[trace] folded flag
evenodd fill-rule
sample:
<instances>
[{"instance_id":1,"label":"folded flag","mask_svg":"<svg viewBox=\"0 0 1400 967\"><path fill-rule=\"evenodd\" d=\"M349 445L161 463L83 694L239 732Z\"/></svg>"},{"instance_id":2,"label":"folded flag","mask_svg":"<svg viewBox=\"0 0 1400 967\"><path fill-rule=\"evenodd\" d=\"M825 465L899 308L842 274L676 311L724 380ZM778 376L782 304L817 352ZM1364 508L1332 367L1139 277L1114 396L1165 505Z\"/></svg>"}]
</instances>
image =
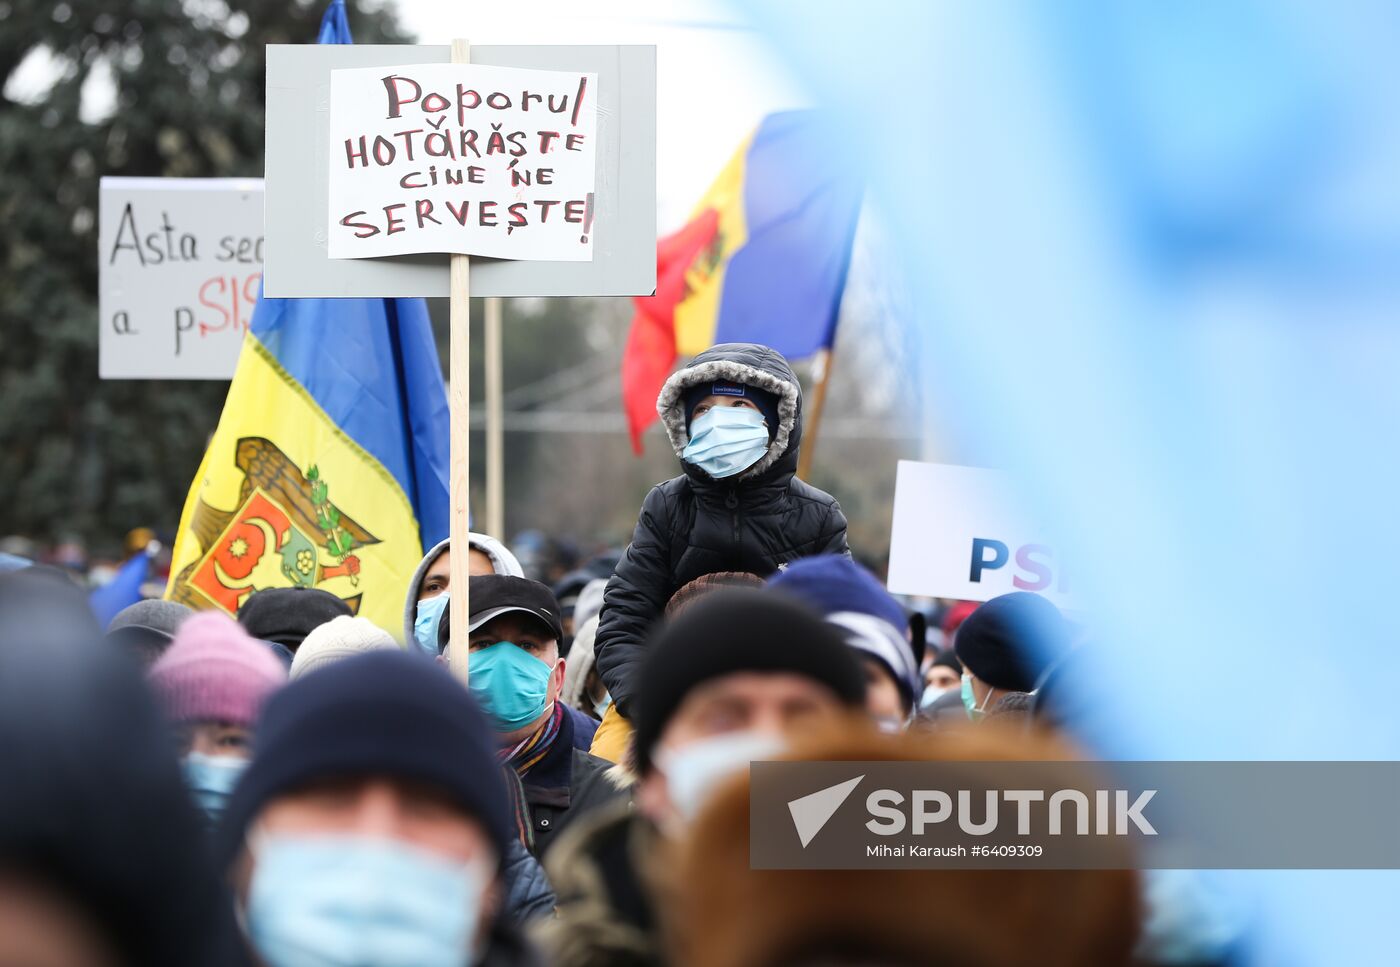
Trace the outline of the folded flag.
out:
<instances>
[{"instance_id":1,"label":"folded flag","mask_svg":"<svg viewBox=\"0 0 1400 967\"><path fill-rule=\"evenodd\" d=\"M141 550L131 556L118 570L111 580L90 592L89 603L100 626L105 629L115 615L125 608L142 600L141 588L147 579L150 568L151 555L148 550Z\"/></svg>"}]
</instances>

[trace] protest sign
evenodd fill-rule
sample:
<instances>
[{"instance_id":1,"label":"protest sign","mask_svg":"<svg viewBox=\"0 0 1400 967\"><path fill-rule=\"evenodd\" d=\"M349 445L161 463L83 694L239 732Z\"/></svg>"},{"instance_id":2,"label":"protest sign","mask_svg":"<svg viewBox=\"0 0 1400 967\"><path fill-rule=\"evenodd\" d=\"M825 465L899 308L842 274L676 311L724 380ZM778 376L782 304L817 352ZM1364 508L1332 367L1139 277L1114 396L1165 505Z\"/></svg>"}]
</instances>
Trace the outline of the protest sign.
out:
<instances>
[{"instance_id":1,"label":"protest sign","mask_svg":"<svg viewBox=\"0 0 1400 967\"><path fill-rule=\"evenodd\" d=\"M267 46L266 159L267 264L264 289L267 297L374 298L450 295L449 254L437 253L349 259L328 257L332 227L343 230L330 216L330 165L337 152L344 159L344 145L331 143L331 74L342 69L378 68L383 73L451 63L447 45L271 45ZM469 268L471 294L476 297L645 295L654 292L656 244L655 91L655 47L647 45L473 45L470 64L572 73L571 113L580 73L596 77L596 118L592 229L588 232L591 257L576 261L474 257ZM572 234L560 236L578 250L582 224L566 223ZM507 218L502 213L500 233L513 243L523 230L506 234ZM376 123L386 122L382 83ZM549 225L563 212L559 206L550 208ZM539 112L539 103L531 100L530 116ZM550 159L564 151L556 141ZM441 171L443 158L429 158ZM407 230L392 237L400 241L410 234ZM415 217L409 207L395 213ZM382 206L377 212L387 233ZM437 133L424 122L425 133Z\"/></svg>"},{"instance_id":2,"label":"protest sign","mask_svg":"<svg viewBox=\"0 0 1400 967\"><path fill-rule=\"evenodd\" d=\"M406 65L386 68L348 69L331 71L328 254L331 259L442 252L515 259L574 261L591 260L595 205L594 180L597 119L597 75L592 73L531 70L467 64Z\"/></svg>"},{"instance_id":3,"label":"protest sign","mask_svg":"<svg viewBox=\"0 0 1400 967\"><path fill-rule=\"evenodd\" d=\"M100 182L99 215L99 377L105 379L230 379L258 296L263 267L263 183L255 179L189 179L103 177Z\"/></svg>"},{"instance_id":4,"label":"protest sign","mask_svg":"<svg viewBox=\"0 0 1400 967\"><path fill-rule=\"evenodd\" d=\"M1008 478L997 471L953 465L900 461L897 474L887 588L893 593L981 601L1015 591L1039 592L1062 608L1074 611L1078 606L1072 588L1073 575L1065 560L1062 548L1040 530L1025 523L1017 511Z\"/></svg>"}]
</instances>

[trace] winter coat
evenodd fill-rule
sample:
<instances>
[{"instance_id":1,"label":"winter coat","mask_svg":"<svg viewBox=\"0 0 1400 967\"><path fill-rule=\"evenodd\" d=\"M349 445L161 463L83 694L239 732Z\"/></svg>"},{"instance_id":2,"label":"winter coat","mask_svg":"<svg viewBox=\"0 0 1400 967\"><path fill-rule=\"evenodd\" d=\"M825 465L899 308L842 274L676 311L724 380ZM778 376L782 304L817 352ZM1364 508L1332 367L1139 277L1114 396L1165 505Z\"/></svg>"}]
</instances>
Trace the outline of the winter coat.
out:
<instances>
[{"instance_id":1,"label":"winter coat","mask_svg":"<svg viewBox=\"0 0 1400 967\"><path fill-rule=\"evenodd\" d=\"M750 344L722 344L705 351L666 381L656 405L678 458L689 441L683 400L687 389L700 383L722 379L769 391L777 397L779 425L766 454L751 468L733 477L718 480L682 458L682 475L655 486L645 498L632 541L607 586L595 646L597 668L621 714L628 716L634 696L636 672L646 652L645 639L673 593L689 581L706 574L723 571L746 571L765 577L798 558L825 553L847 553L846 520L836 499L796 478L802 423L800 382L781 355L768 347Z\"/></svg>"},{"instance_id":2,"label":"winter coat","mask_svg":"<svg viewBox=\"0 0 1400 967\"><path fill-rule=\"evenodd\" d=\"M647 860L656 856L661 842L654 827L621 801L591 814L562 835L554 852L546 859L546 870L556 887L559 903L556 918L539 924L539 937L553 967L662 967L655 892L645 872Z\"/></svg>"},{"instance_id":3,"label":"winter coat","mask_svg":"<svg viewBox=\"0 0 1400 967\"><path fill-rule=\"evenodd\" d=\"M532 826L535 856L544 857L557 834L579 816L593 808L626 796L626 792L607 774L613 764L576 748L573 741L574 725L572 716L565 714L551 750L520 779Z\"/></svg>"},{"instance_id":4,"label":"winter coat","mask_svg":"<svg viewBox=\"0 0 1400 967\"><path fill-rule=\"evenodd\" d=\"M502 862L502 880L507 895L502 913L512 924L522 925L552 914L556 904L555 896L543 869L538 861L517 838L512 838Z\"/></svg>"},{"instance_id":5,"label":"winter coat","mask_svg":"<svg viewBox=\"0 0 1400 967\"><path fill-rule=\"evenodd\" d=\"M544 967L545 962L540 953L516 924L498 917L486 937L486 942L471 967Z\"/></svg>"}]
</instances>

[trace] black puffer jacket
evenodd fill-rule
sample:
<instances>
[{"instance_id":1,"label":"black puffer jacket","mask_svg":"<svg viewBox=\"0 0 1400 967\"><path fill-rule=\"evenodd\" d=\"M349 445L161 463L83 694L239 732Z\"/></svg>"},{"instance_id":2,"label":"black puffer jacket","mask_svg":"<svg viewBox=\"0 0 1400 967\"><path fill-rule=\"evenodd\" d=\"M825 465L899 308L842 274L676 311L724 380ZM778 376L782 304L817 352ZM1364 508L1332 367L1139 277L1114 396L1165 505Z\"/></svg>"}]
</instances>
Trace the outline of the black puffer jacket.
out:
<instances>
[{"instance_id":1,"label":"black puffer jacket","mask_svg":"<svg viewBox=\"0 0 1400 967\"><path fill-rule=\"evenodd\" d=\"M771 348L752 344L730 343L711 347L667 380L658 399L658 410L678 458L689 440L682 400L686 389L703 381L725 380L762 388L778 397L779 426L767 454L748 471L720 481L682 459L684 474L654 487L644 501L632 541L607 586L595 644L596 667L622 715L629 715L637 669L645 654L645 640L673 592L698 576L721 571L748 571L764 577L797 558L824 553L848 553L845 518L835 498L795 478L802 428L800 383L784 358Z\"/></svg>"}]
</instances>

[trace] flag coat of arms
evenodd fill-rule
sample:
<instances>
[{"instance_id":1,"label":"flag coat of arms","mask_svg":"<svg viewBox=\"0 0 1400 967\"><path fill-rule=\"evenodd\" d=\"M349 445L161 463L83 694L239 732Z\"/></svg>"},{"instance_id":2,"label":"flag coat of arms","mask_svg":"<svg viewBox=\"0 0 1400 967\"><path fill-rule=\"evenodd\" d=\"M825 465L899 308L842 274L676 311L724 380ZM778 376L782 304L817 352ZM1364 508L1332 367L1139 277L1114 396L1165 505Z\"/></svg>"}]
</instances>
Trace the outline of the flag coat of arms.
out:
<instances>
[{"instance_id":1,"label":"flag coat of arms","mask_svg":"<svg viewBox=\"0 0 1400 967\"><path fill-rule=\"evenodd\" d=\"M445 536L447 528L448 419L445 389L426 311L420 300L261 300L245 340L223 412L187 499L173 554L167 597L198 609L216 608L233 615L250 594L267 587L315 587L332 593L385 629L399 629L408 579L428 546Z\"/></svg>"}]
</instances>

